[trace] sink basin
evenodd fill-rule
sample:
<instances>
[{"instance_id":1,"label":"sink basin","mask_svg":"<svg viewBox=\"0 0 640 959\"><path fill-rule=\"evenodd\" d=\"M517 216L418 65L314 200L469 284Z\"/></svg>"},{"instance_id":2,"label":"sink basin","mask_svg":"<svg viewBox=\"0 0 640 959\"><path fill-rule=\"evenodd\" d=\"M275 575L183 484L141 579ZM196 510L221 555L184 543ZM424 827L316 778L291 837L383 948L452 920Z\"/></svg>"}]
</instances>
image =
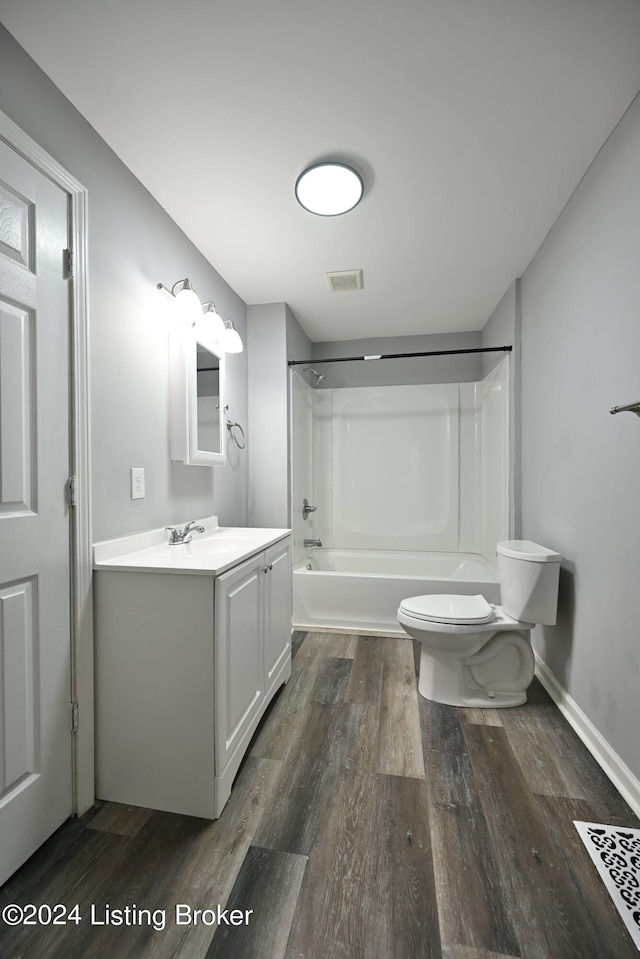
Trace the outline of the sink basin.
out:
<instances>
[{"instance_id":1,"label":"sink basin","mask_svg":"<svg viewBox=\"0 0 640 959\"><path fill-rule=\"evenodd\" d=\"M192 553L218 553L221 551L235 550L243 547L249 547L256 539L249 534L238 534L234 532L229 534L217 533L209 536L199 537L197 535L189 542L185 544L179 544L171 547L172 550L179 551L183 550Z\"/></svg>"},{"instance_id":2,"label":"sink basin","mask_svg":"<svg viewBox=\"0 0 640 959\"><path fill-rule=\"evenodd\" d=\"M231 541L241 543L255 540L257 535L260 535L261 531L257 530L231 530L221 530L209 536L202 537L204 541L208 539L211 541L227 542Z\"/></svg>"}]
</instances>

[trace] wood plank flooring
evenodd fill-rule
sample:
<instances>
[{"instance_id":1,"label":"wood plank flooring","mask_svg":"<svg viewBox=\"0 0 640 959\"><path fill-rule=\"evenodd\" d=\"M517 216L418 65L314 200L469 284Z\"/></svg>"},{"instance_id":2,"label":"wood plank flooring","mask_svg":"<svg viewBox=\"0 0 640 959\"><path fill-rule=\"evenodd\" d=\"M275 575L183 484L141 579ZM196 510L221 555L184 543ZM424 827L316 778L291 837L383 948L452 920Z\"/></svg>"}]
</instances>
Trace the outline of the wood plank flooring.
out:
<instances>
[{"instance_id":1,"label":"wood plank flooring","mask_svg":"<svg viewBox=\"0 0 640 959\"><path fill-rule=\"evenodd\" d=\"M572 823L576 819L636 827L640 824L536 681L526 706L502 710L457 709L427 702L416 689L417 649L410 639L319 633L297 633L292 678L275 699L256 734L221 818L216 822L100 802L83 818L67 822L0 891L0 908L9 903L78 906L79 924L9 927L0 920L1 959L388 959L622 959L638 955Z\"/></svg>"}]
</instances>

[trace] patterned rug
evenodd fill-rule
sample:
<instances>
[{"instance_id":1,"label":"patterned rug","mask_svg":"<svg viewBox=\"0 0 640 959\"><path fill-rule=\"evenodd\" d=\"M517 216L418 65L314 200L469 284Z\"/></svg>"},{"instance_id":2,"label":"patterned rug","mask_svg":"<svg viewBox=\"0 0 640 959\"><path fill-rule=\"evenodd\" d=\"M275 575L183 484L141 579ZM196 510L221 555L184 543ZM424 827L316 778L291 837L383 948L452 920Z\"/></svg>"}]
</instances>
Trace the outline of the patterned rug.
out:
<instances>
[{"instance_id":1,"label":"patterned rug","mask_svg":"<svg viewBox=\"0 0 640 959\"><path fill-rule=\"evenodd\" d=\"M640 829L629 829L594 823L574 821L577 830L593 862L616 906L636 946L640 951Z\"/></svg>"}]
</instances>

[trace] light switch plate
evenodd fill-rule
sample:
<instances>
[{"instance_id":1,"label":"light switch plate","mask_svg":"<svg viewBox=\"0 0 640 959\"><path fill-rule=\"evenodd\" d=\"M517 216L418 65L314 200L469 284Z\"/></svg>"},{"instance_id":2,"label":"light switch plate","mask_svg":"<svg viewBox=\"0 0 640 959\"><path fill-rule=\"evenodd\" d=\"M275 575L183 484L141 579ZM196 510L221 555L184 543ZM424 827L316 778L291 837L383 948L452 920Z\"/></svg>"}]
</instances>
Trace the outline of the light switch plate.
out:
<instances>
[{"instance_id":1,"label":"light switch plate","mask_svg":"<svg viewBox=\"0 0 640 959\"><path fill-rule=\"evenodd\" d=\"M145 497L145 485L144 468L131 468L131 499L140 499Z\"/></svg>"}]
</instances>

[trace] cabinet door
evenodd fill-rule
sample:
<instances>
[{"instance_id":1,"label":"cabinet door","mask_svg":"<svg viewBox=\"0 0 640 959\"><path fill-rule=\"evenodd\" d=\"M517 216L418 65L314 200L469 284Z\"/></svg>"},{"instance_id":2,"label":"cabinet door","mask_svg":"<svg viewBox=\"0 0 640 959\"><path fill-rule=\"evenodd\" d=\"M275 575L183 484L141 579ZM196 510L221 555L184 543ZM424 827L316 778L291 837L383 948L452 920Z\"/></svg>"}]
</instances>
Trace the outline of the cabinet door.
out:
<instances>
[{"instance_id":1,"label":"cabinet door","mask_svg":"<svg viewBox=\"0 0 640 959\"><path fill-rule=\"evenodd\" d=\"M289 677L291 670L291 546L290 539L272 545L265 553L265 562L268 572L265 576L265 590L264 679L267 698L270 698L276 687Z\"/></svg>"},{"instance_id":2,"label":"cabinet door","mask_svg":"<svg viewBox=\"0 0 640 959\"><path fill-rule=\"evenodd\" d=\"M215 717L216 775L221 776L248 733L264 699L264 678L262 665L264 581L267 577L264 571L264 554L260 553L216 579L215 590L216 645L215 656Z\"/></svg>"}]
</instances>

